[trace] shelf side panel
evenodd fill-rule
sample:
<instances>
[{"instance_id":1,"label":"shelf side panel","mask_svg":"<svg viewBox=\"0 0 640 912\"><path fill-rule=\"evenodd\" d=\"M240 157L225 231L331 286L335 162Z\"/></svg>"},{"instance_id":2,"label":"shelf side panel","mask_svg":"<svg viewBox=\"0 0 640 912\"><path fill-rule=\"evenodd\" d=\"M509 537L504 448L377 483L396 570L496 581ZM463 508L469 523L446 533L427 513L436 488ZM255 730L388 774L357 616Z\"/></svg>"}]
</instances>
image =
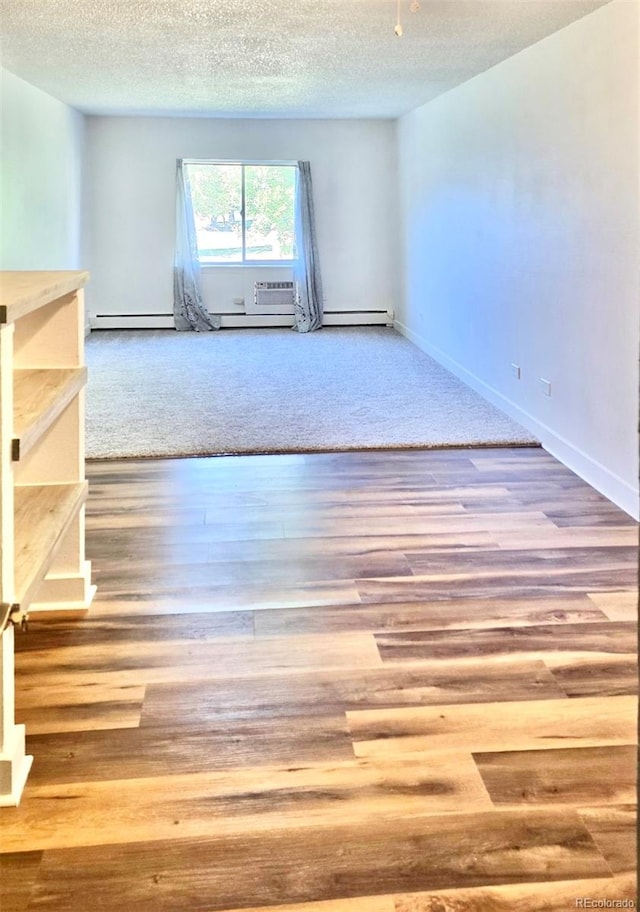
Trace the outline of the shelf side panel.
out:
<instances>
[{"instance_id":1,"label":"shelf side panel","mask_svg":"<svg viewBox=\"0 0 640 912\"><path fill-rule=\"evenodd\" d=\"M15 725L15 685L14 662L14 628L10 625L0 635L0 806L16 806L19 802L33 758L25 753L25 725Z\"/></svg>"},{"instance_id":2,"label":"shelf side panel","mask_svg":"<svg viewBox=\"0 0 640 912\"><path fill-rule=\"evenodd\" d=\"M14 552L14 539L13 516L14 512L13 475L11 460L11 449L13 410L13 345L14 325L0 326L0 511L0 603L12 604L14 600L14 578L13 574Z\"/></svg>"}]
</instances>

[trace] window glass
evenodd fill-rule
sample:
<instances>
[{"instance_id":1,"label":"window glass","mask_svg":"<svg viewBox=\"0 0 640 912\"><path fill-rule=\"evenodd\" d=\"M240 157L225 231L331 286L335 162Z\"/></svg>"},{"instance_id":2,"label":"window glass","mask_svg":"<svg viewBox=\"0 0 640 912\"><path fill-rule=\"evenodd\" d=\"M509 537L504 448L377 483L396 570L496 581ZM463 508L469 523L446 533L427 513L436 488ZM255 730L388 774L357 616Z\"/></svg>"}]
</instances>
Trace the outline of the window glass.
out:
<instances>
[{"instance_id":1,"label":"window glass","mask_svg":"<svg viewBox=\"0 0 640 912\"><path fill-rule=\"evenodd\" d=\"M291 262L293 255L294 219L295 165L283 165L199 162L189 162L187 166L195 219L199 258L202 265L211 264L265 262Z\"/></svg>"},{"instance_id":2,"label":"window glass","mask_svg":"<svg viewBox=\"0 0 640 912\"><path fill-rule=\"evenodd\" d=\"M291 260L293 256L295 171L292 166L246 165L245 171L246 260Z\"/></svg>"}]
</instances>

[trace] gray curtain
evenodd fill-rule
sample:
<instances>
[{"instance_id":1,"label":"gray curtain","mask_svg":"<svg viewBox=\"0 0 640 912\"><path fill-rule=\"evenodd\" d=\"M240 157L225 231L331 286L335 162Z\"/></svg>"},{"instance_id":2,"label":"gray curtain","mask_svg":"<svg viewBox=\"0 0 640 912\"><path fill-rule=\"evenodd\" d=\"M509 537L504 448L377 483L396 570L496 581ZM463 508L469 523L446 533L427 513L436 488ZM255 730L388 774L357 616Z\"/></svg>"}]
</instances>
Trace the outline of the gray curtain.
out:
<instances>
[{"instance_id":1,"label":"gray curtain","mask_svg":"<svg viewBox=\"0 0 640 912\"><path fill-rule=\"evenodd\" d=\"M297 165L296 178L295 238L296 254L293 271L294 287L294 306L295 322L293 328L299 332L309 332L321 328L323 319L323 301L322 286L315 228L315 221L310 164L306 161L299 161Z\"/></svg>"},{"instance_id":2,"label":"gray curtain","mask_svg":"<svg viewBox=\"0 0 640 912\"><path fill-rule=\"evenodd\" d=\"M191 193L187 171L182 160L177 160L176 220L176 244L174 264L174 323L177 330L211 331L220 328L220 318L210 315L203 304L200 287L200 268L198 256L196 230Z\"/></svg>"}]
</instances>

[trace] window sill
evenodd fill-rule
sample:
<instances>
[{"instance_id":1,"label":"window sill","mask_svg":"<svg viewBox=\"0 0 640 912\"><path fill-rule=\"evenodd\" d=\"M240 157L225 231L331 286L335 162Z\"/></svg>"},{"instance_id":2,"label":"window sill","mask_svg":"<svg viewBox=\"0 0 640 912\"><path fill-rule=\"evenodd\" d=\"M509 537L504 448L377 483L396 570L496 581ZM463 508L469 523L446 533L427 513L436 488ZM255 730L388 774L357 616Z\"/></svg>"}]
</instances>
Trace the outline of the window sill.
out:
<instances>
[{"instance_id":1,"label":"window sill","mask_svg":"<svg viewBox=\"0 0 640 912\"><path fill-rule=\"evenodd\" d=\"M200 268L205 270L222 268L225 269L233 268L246 269L259 269L263 268L276 269L286 269L290 270L295 266L293 261L282 262L264 261L263 262L247 263L218 263L200 262Z\"/></svg>"}]
</instances>

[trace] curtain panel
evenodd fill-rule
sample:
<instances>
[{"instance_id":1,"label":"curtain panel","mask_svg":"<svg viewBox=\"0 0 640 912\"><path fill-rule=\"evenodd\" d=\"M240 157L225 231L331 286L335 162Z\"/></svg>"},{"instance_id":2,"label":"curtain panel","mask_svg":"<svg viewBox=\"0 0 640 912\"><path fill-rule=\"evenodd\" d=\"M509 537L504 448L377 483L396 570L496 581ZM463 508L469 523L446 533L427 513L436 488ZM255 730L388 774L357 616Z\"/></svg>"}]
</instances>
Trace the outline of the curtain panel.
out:
<instances>
[{"instance_id":1,"label":"curtain panel","mask_svg":"<svg viewBox=\"0 0 640 912\"><path fill-rule=\"evenodd\" d=\"M298 161L296 172L295 213L295 234L296 256L293 269L294 291L294 324L293 329L299 332L309 332L321 328L323 320L323 297L321 276L315 226L315 217L310 163L306 161Z\"/></svg>"},{"instance_id":2,"label":"curtain panel","mask_svg":"<svg viewBox=\"0 0 640 912\"><path fill-rule=\"evenodd\" d=\"M174 263L174 320L175 328L180 331L212 331L220 328L220 318L209 314L202 300L200 280L200 267L198 254L196 228L188 173L182 160L178 160L176 176L176 243Z\"/></svg>"}]
</instances>

